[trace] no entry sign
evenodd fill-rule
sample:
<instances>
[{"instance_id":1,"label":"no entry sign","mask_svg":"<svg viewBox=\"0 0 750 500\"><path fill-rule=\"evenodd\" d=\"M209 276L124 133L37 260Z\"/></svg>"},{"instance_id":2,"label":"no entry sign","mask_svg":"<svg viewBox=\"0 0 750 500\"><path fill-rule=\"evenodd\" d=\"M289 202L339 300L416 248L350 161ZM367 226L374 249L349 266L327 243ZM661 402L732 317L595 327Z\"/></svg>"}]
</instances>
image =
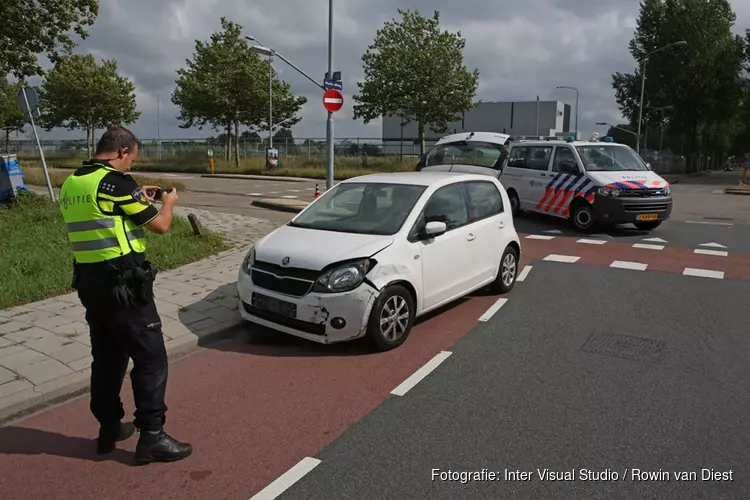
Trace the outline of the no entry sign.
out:
<instances>
[{"instance_id":1,"label":"no entry sign","mask_svg":"<svg viewBox=\"0 0 750 500\"><path fill-rule=\"evenodd\" d=\"M323 99L324 106L328 112L335 112L341 109L343 105L343 95L338 90L334 89L330 89L324 92Z\"/></svg>"}]
</instances>

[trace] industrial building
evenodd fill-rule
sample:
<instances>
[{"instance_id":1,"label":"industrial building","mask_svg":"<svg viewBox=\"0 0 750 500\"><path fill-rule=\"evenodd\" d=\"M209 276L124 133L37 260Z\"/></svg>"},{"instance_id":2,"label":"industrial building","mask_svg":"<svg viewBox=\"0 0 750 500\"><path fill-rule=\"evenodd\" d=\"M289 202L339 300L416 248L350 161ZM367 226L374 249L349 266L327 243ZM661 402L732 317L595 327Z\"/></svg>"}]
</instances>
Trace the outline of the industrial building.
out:
<instances>
[{"instance_id":1,"label":"industrial building","mask_svg":"<svg viewBox=\"0 0 750 500\"><path fill-rule=\"evenodd\" d=\"M454 133L475 131L505 133L514 136L564 136L573 134L575 123L571 116L571 106L559 101L522 101L518 102L484 102L464 114L461 120L448 124L448 131L444 133L435 133L425 126L425 140L428 148L442 136ZM416 122L409 122L402 126L400 116L385 116L382 120L382 135L384 154L412 153L414 144L418 144L418 127Z\"/></svg>"}]
</instances>

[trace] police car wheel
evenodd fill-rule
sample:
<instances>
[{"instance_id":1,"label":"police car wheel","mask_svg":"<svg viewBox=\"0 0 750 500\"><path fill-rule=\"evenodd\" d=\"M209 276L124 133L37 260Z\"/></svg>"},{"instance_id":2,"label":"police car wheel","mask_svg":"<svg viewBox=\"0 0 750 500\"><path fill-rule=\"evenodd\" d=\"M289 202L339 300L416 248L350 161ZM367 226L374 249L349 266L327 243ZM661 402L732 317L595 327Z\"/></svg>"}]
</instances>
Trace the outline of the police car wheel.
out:
<instances>
[{"instance_id":1,"label":"police car wheel","mask_svg":"<svg viewBox=\"0 0 750 500\"><path fill-rule=\"evenodd\" d=\"M575 228L581 231L589 231L593 229L595 225L594 220L594 214L591 205L583 203L576 206L571 212L570 218Z\"/></svg>"},{"instance_id":2,"label":"police car wheel","mask_svg":"<svg viewBox=\"0 0 750 500\"><path fill-rule=\"evenodd\" d=\"M491 285L492 291L496 293L503 294L508 293L513 287L516 281L518 272L519 258L518 252L514 247L509 245L505 250L502 256L499 266L498 274L495 281Z\"/></svg>"},{"instance_id":3,"label":"police car wheel","mask_svg":"<svg viewBox=\"0 0 750 500\"><path fill-rule=\"evenodd\" d=\"M656 228L661 225L662 221L650 221L646 222L640 222L634 223L634 224L637 229L644 230L652 230Z\"/></svg>"},{"instance_id":4,"label":"police car wheel","mask_svg":"<svg viewBox=\"0 0 750 500\"><path fill-rule=\"evenodd\" d=\"M512 212L514 216L519 214L521 210L520 209L520 202L519 198L517 194L514 190L510 190L508 193L510 203Z\"/></svg>"},{"instance_id":5,"label":"police car wheel","mask_svg":"<svg viewBox=\"0 0 750 500\"><path fill-rule=\"evenodd\" d=\"M413 325L415 314L415 306L413 297L406 288L398 284L394 284L384 288L372 308L365 337L372 348L381 352L390 350L403 344L409 336Z\"/></svg>"}]
</instances>

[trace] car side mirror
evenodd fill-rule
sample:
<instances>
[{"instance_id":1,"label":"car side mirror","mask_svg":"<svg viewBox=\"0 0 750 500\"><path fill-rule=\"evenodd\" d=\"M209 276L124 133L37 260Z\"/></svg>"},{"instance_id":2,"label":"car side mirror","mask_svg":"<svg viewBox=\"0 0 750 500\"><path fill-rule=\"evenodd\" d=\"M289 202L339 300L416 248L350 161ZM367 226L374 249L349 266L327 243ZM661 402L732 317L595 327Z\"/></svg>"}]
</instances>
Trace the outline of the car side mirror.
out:
<instances>
[{"instance_id":1,"label":"car side mirror","mask_svg":"<svg viewBox=\"0 0 750 500\"><path fill-rule=\"evenodd\" d=\"M437 221L432 221L426 223L424 230L425 237L432 238L439 236L443 234L447 231L447 227L446 223Z\"/></svg>"},{"instance_id":2,"label":"car side mirror","mask_svg":"<svg viewBox=\"0 0 750 500\"><path fill-rule=\"evenodd\" d=\"M648 162L645 163L645 164L648 169L651 170L652 170L652 167L650 163Z\"/></svg>"}]
</instances>

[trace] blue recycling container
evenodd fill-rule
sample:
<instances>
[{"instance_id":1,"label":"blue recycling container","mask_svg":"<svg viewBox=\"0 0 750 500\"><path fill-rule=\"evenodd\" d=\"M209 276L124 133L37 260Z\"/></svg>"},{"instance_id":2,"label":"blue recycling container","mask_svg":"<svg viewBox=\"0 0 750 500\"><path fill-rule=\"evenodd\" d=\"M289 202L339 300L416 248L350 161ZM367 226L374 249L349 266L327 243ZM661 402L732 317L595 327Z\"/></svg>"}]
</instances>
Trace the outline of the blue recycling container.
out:
<instances>
[{"instance_id":1,"label":"blue recycling container","mask_svg":"<svg viewBox=\"0 0 750 500\"><path fill-rule=\"evenodd\" d=\"M18 190L30 191L23 182L24 175L21 169L16 155L0 155L0 205L6 205L12 202L15 198Z\"/></svg>"}]
</instances>

